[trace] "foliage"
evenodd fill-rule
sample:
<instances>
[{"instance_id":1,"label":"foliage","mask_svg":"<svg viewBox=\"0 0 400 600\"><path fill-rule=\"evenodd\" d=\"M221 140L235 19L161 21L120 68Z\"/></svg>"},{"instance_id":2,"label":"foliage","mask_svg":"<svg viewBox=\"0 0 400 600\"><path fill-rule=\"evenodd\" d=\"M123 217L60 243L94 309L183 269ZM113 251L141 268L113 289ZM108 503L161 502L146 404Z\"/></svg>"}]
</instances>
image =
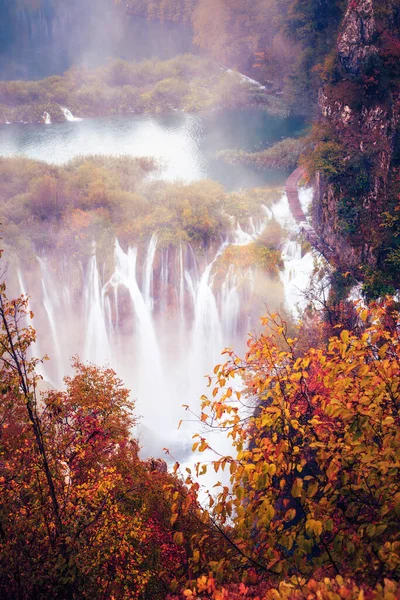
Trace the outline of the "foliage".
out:
<instances>
[{"instance_id":1,"label":"foliage","mask_svg":"<svg viewBox=\"0 0 400 600\"><path fill-rule=\"evenodd\" d=\"M176 478L168 474L164 461L141 461L138 456L138 444L130 435L135 423L129 393L111 369L100 369L74 359L75 376L65 379L66 391L40 392L40 378L34 373L39 359L27 359L27 352L35 338L34 329L24 326L24 319L29 315L26 299L7 300L3 283L0 292L0 376L3 400L0 405L0 481L2 500L0 511L0 588L2 598L92 598L139 599L164 597L172 582L185 581L191 552L190 545L183 545L184 535L187 539L199 529L198 522L179 514L184 504L187 510L193 499Z\"/></svg>"},{"instance_id":2,"label":"foliage","mask_svg":"<svg viewBox=\"0 0 400 600\"><path fill-rule=\"evenodd\" d=\"M216 497L210 499L211 519L229 538L231 546L225 557L212 567L220 576L228 567L243 573L243 583L252 569L271 579L304 576L314 578L339 576L372 586L386 578L398 579L400 569L399 554L400 544L398 523L400 491L399 465L399 416L400 332L399 315L392 301L359 312L359 332L342 330L339 337L332 337L326 347L312 348L302 355L298 353L296 339L288 337L285 324L276 319L264 319L265 333L249 339L247 355L243 361L227 350L229 361L215 368L215 380L210 379L212 398L203 397L201 423L223 429L231 440L235 453L231 456L217 457L212 466L216 473L229 469L231 486L221 484ZM197 435L193 448L202 451L210 448L205 435Z\"/></svg>"},{"instance_id":3,"label":"foliage","mask_svg":"<svg viewBox=\"0 0 400 600\"><path fill-rule=\"evenodd\" d=\"M219 585L212 576L198 578L193 588L187 588L181 596L168 596L168 600L179 600L183 598L192 598L197 597L215 600L241 600L245 598L249 600L337 600L341 599L356 600L363 598L367 600L394 600L399 592L399 583L387 579L383 585L379 584L373 587L359 586L353 580L343 579L340 575L334 579L326 578L305 580L297 578L282 581L276 586L264 582L254 585L248 583Z\"/></svg>"},{"instance_id":4,"label":"foliage","mask_svg":"<svg viewBox=\"0 0 400 600\"><path fill-rule=\"evenodd\" d=\"M265 271L270 275L279 275L280 270L284 267L280 251L269 247L259 241L244 245L231 245L226 248L220 258L219 263L228 267L233 264L241 269L255 268L260 268Z\"/></svg>"},{"instance_id":5,"label":"foliage","mask_svg":"<svg viewBox=\"0 0 400 600\"><path fill-rule=\"evenodd\" d=\"M0 81L0 122L44 122L44 113L49 112L52 121L64 121L65 117L62 107L67 107L81 117L118 114L167 112L174 110L189 111L264 103L268 101L267 95L263 94L250 83L233 71L227 72L218 65L207 59L192 55L184 55L165 61L152 58L139 63L117 60L91 71L84 68L72 68L62 76L53 76L41 81Z\"/></svg>"},{"instance_id":6,"label":"foliage","mask_svg":"<svg viewBox=\"0 0 400 600\"><path fill-rule=\"evenodd\" d=\"M251 153L240 150L227 150L219 152L218 157L230 164L234 165L239 164L254 166L259 169L271 168L275 169L292 170L297 166L300 156L305 150L305 139L287 138L262 151Z\"/></svg>"},{"instance_id":7,"label":"foliage","mask_svg":"<svg viewBox=\"0 0 400 600\"><path fill-rule=\"evenodd\" d=\"M0 159L0 176L3 183L0 195L2 206L0 211L6 245L20 252L22 260L29 260L25 241L28 235L33 244L31 251L50 250L56 252L62 251L82 257L91 253L93 241L97 243L98 250L106 256L117 238L125 245L140 245L147 242L153 233L158 234L158 246L174 245L182 241L190 241L204 248L220 240L232 231L232 217L244 222L251 217L264 217L263 205L268 205L278 199L281 192L277 190L256 189L228 194L221 185L207 180L190 184L168 183L146 178L151 173L156 174L156 165L152 159L104 156L79 158L60 168L22 158Z\"/></svg>"}]
</instances>

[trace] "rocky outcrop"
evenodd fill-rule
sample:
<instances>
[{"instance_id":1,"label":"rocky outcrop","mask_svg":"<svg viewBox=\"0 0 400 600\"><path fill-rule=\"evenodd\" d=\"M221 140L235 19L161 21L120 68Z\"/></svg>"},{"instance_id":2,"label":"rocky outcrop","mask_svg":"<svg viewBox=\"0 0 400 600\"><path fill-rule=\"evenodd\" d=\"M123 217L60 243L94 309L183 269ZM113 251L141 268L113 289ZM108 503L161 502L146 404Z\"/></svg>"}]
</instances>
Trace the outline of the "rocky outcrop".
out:
<instances>
[{"instance_id":1,"label":"rocky outcrop","mask_svg":"<svg viewBox=\"0 0 400 600\"><path fill-rule=\"evenodd\" d=\"M374 13L373 0L351 0L344 18L342 29L338 41L338 49L339 59L345 70L358 75L361 66L370 56L377 53L377 49L374 45L374 41L376 37L376 23Z\"/></svg>"},{"instance_id":2,"label":"rocky outcrop","mask_svg":"<svg viewBox=\"0 0 400 600\"><path fill-rule=\"evenodd\" d=\"M337 54L340 71L340 80L325 86L319 93L319 105L323 123L330 129L332 138L343 147L342 165L345 175L334 178L317 174L313 216L315 229L327 245L334 249L344 269L359 273L360 265L368 265L374 269L379 261L377 246L382 235L382 217L387 199L387 185L392 163L394 146L400 122L400 109L399 94L392 90L386 94L379 94L380 90L377 83L377 91L364 97L360 95L371 82L365 72L366 66L375 54L379 59L380 48L375 43L377 35L373 0L350 0L343 22L337 46ZM356 166L351 170L352 165L362 164L365 171L365 188L356 185L361 175Z\"/></svg>"}]
</instances>

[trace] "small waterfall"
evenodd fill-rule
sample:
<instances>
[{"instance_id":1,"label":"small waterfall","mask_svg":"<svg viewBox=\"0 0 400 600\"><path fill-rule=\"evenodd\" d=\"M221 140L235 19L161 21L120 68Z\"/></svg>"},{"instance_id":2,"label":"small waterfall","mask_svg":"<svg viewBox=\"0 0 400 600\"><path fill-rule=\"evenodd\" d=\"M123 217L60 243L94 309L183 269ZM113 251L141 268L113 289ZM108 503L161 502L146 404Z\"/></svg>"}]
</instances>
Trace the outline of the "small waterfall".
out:
<instances>
[{"instance_id":1,"label":"small waterfall","mask_svg":"<svg viewBox=\"0 0 400 600\"><path fill-rule=\"evenodd\" d=\"M66 121L73 122L78 122L83 120L83 119L78 117L74 117L70 110L68 108L64 107L60 107L63 113L66 120Z\"/></svg>"},{"instance_id":2,"label":"small waterfall","mask_svg":"<svg viewBox=\"0 0 400 600\"><path fill-rule=\"evenodd\" d=\"M163 431L162 427L165 422L165 413L157 408L157 402L165 402L168 391L165 385L165 379L159 346L151 313L139 287L136 274L137 266L137 248L130 248L126 254L117 241L115 247L115 271L104 289L123 287L128 291L131 302L136 323L134 338L131 339L129 361L131 362L130 369L134 374L134 392L138 395L140 411L146 417L146 423L154 424L157 431Z\"/></svg>"},{"instance_id":3,"label":"small waterfall","mask_svg":"<svg viewBox=\"0 0 400 600\"><path fill-rule=\"evenodd\" d=\"M253 237L252 235L245 232L242 228L239 222L238 221L234 234L234 243L238 245L246 245L252 242L253 241Z\"/></svg>"},{"instance_id":4,"label":"small waterfall","mask_svg":"<svg viewBox=\"0 0 400 600\"><path fill-rule=\"evenodd\" d=\"M214 264L225 248L227 244L224 243L214 259L206 268L199 282L195 291L194 316L194 321L192 335L192 363L194 372L199 370L203 373L205 362L215 361L219 355L222 349L222 342L223 338L221 322L219 315L216 298L212 290L212 277L211 275Z\"/></svg>"},{"instance_id":5,"label":"small waterfall","mask_svg":"<svg viewBox=\"0 0 400 600\"><path fill-rule=\"evenodd\" d=\"M42 119L44 123L44 124L48 125L52 123L51 120L50 114L49 113L45 111L43 114Z\"/></svg>"},{"instance_id":6,"label":"small waterfall","mask_svg":"<svg viewBox=\"0 0 400 600\"><path fill-rule=\"evenodd\" d=\"M61 318L61 311L58 310L58 296L55 287L52 283L46 264L42 259L38 258L37 259L39 263L42 275L41 283L43 296L43 304L47 317L50 328L51 335L55 352L55 361L58 383L62 381L65 374L62 370L65 365L61 349L61 345L63 337L58 329ZM58 320L56 319L56 315L59 315Z\"/></svg>"},{"instance_id":7,"label":"small waterfall","mask_svg":"<svg viewBox=\"0 0 400 600\"><path fill-rule=\"evenodd\" d=\"M153 234L150 239L148 247L146 259L144 267L143 297L148 308L151 310L153 309L152 284L153 282L153 266L155 254L157 246L158 238L157 234Z\"/></svg>"},{"instance_id":8,"label":"small waterfall","mask_svg":"<svg viewBox=\"0 0 400 600\"><path fill-rule=\"evenodd\" d=\"M183 252L182 243L180 243L179 250L179 312L180 318L181 328L184 328L185 322L185 272L184 267Z\"/></svg>"},{"instance_id":9,"label":"small waterfall","mask_svg":"<svg viewBox=\"0 0 400 600\"><path fill-rule=\"evenodd\" d=\"M221 303L222 325L225 339L230 340L235 340L239 330L240 308L240 296L238 290L238 277L234 265L230 264L229 268L221 289Z\"/></svg>"},{"instance_id":10,"label":"small waterfall","mask_svg":"<svg viewBox=\"0 0 400 600\"><path fill-rule=\"evenodd\" d=\"M169 270L169 247L164 251L162 252L161 259L161 265L160 288L159 294L161 301L162 310L166 310L168 301L168 292Z\"/></svg>"},{"instance_id":11,"label":"small waterfall","mask_svg":"<svg viewBox=\"0 0 400 600\"><path fill-rule=\"evenodd\" d=\"M34 359L43 357L40 351L39 346L37 339L30 345L30 354ZM20 270L21 269L17 269L17 276L19 285L21 290L21 294L25 297L28 297L22 274ZM44 367L43 363L37 363L36 370L37 374L41 376L45 380L50 381L50 379L46 373ZM29 299L29 306L31 303Z\"/></svg>"},{"instance_id":12,"label":"small waterfall","mask_svg":"<svg viewBox=\"0 0 400 600\"><path fill-rule=\"evenodd\" d=\"M304 293L308 286L310 281L310 277L314 266L314 259L313 254L309 252L302 256L302 248L300 242L290 240L286 242L282 251L282 257L285 265L284 270L281 275L281 279L285 290L285 298L288 309L293 312L296 307L300 308L306 304Z\"/></svg>"},{"instance_id":13,"label":"small waterfall","mask_svg":"<svg viewBox=\"0 0 400 600\"><path fill-rule=\"evenodd\" d=\"M108 338L103 298L97 264L96 256L94 254L89 262L87 282L85 286L85 291L84 295L85 301L85 309L87 328L84 349L84 359L100 365L103 365L110 362L111 358L110 344Z\"/></svg>"}]
</instances>

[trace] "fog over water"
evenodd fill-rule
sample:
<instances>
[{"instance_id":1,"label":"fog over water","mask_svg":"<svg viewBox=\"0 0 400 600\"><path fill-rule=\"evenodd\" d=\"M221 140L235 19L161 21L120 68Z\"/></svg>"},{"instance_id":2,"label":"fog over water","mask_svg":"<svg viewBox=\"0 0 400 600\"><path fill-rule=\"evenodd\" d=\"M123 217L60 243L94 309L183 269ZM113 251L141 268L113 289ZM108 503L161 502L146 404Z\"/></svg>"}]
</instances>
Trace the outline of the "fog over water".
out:
<instances>
[{"instance_id":1,"label":"fog over water","mask_svg":"<svg viewBox=\"0 0 400 600\"><path fill-rule=\"evenodd\" d=\"M28 10L22 7L10 25L11 5L16 4L16 0L0 0L0 79L40 79L54 75L60 75L74 65L83 65L91 68L102 64L109 59L117 58L139 61L154 57L166 60L177 55L193 51L192 34L190 27L170 22L162 23L135 16L128 16L125 12L123 2L118 7L108 0L72 0L68 3L54 4L53 0L46 0L40 10Z\"/></svg>"}]
</instances>

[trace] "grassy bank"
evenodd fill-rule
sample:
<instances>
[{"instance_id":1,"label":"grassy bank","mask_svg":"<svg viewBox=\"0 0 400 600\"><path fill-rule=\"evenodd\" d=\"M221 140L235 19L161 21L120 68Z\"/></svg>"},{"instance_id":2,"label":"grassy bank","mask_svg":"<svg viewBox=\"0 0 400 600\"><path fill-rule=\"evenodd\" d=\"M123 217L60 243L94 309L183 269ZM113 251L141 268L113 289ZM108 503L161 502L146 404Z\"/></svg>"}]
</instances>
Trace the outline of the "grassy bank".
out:
<instances>
[{"instance_id":1,"label":"grassy bank","mask_svg":"<svg viewBox=\"0 0 400 600\"><path fill-rule=\"evenodd\" d=\"M242 165L255 167L259 169L269 168L286 170L289 171L297 167L300 156L304 151L306 146L306 142L304 138L297 139L293 138L287 138L262 151L252 153L241 150L224 150L217 154L219 158L232 165Z\"/></svg>"},{"instance_id":2,"label":"grassy bank","mask_svg":"<svg viewBox=\"0 0 400 600\"><path fill-rule=\"evenodd\" d=\"M233 234L238 223L246 230L250 218L261 220L266 217L263 205L270 205L279 198L281 191L276 189L259 189L229 193L220 184L207 180L186 184L179 182L170 183L154 179L158 166L152 159L141 158L96 156L76 159L64 166L59 167L23 158L0 158L0 178L3 183L0 192L0 217L4 246L26 263L33 259L37 253L60 253L80 260L91 255L94 240L105 261L117 237L123 246L145 246L153 233L158 234L158 248L189 242L199 249L214 246ZM270 241L267 234L261 239L257 248L260 267L268 266L268 272L274 271L271 261L280 266L281 258L275 232L271 232ZM262 260L262 246L278 252L268 255L268 261Z\"/></svg>"}]
</instances>

